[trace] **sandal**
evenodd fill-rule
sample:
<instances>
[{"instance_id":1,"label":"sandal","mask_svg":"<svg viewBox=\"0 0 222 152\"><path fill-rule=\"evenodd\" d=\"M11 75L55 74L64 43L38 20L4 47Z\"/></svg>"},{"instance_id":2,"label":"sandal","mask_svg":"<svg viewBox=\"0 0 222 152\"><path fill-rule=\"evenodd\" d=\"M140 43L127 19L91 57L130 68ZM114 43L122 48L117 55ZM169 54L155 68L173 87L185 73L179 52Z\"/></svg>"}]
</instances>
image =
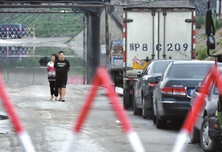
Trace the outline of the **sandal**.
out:
<instances>
[{"instance_id":1,"label":"sandal","mask_svg":"<svg viewBox=\"0 0 222 152\"><path fill-rule=\"evenodd\" d=\"M51 97L50 100L53 100L53 97Z\"/></svg>"},{"instance_id":2,"label":"sandal","mask_svg":"<svg viewBox=\"0 0 222 152\"><path fill-rule=\"evenodd\" d=\"M55 99L56 102L58 100L56 96Z\"/></svg>"}]
</instances>

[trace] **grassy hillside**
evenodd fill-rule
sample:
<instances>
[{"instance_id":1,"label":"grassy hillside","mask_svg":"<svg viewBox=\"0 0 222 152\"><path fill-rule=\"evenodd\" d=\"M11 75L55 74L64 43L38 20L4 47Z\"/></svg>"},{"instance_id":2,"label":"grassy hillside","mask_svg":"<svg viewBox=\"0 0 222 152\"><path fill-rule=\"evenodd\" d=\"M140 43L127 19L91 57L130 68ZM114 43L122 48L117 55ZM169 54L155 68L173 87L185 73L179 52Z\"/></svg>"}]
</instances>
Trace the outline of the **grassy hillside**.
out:
<instances>
[{"instance_id":1,"label":"grassy hillside","mask_svg":"<svg viewBox=\"0 0 222 152\"><path fill-rule=\"evenodd\" d=\"M35 35L39 37L64 36L68 36L72 37L78 34L82 29L82 14L78 13L69 13L71 14L65 13L15 13L0 13L0 24L5 23L19 23L23 24L27 27L34 27L35 29ZM59 12L57 11L65 10L63 9L45 9L42 11L54 11ZM22 9L19 11L27 11L32 10L33 12L33 9ZM5 9L0 9L1 10L7 10Z\"/></svg>"},{"instance_id":2,"label":"grassy hillside","mask_svg":"<svg viewBox=\"0 0 222 152\"><path fill-rule=\"evenodd\" d=\"M196 59L203 60L214 60L214 58L208 56L207 53L207 48L206 43L207 37L205 33L205 17L203 16L198 16L196 20L196 25L197 29L196 30ZM220 19L218 19L216 23L216 25L217 29L214 37L215 37L216 46L215 50L210 50L210 54L222 54L222 20Z\"/></svg>"}]
</instances>

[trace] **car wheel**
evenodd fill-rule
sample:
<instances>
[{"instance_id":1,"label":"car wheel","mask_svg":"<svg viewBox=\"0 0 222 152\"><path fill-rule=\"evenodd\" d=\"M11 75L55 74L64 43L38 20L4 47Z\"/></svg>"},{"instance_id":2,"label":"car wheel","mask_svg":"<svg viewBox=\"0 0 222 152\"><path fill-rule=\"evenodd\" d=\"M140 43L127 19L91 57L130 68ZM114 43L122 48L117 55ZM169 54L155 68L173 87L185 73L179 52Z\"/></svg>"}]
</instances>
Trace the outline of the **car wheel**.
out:
<instances>
[{"instance_id":1,"label":"car wheel","mask_svg":"<svg viewBox=\"0 0 222 152\"><path fill-rule=\"evenodd\" d=\"M125 89L124 88L123 97L123 105L125 109L129 109L131 106L130 101L130 97L129 90Z\"/></svg>"},{"instance_id":2,"label":"car wheel","mask_svg":"<svg viewBox=\"0 0 222 152\"><path fill-rule=\"evenodd\" d=\"M145 100L143 96L142 103L142 115L143 119L146 119L148 116L148 110L145 106Z\"/></svg>"},{"instance_id":3,"label":"car wheel","mask_svg":"<svg viewBox=\"0 0 222 152\"><path fill-rule=\"evenodd\" d=\"M156 116L154 115L154 111L153 114L152 119L154 124L156 124Z\"/></svg>"},{"instance_id":4,"label":"car wheel","mask_svg":"<svg viewBox=\"0 0 222 152\"><path fill-rule=\"evenodd\" d=\"M156 105L153 105L152 110L152 119L154 124L156 124L156 116L154 112L154 106Z\"/></svg>"},{"instance_id":5,"label":"car wheel","mask_svg":"<svg viewBox=\"0 0 222 152\"><path fill-rule=\"evenodd\" d=\"M159 130L160 129L166 128L167 122L168 121L159 119L158 108L156 104L156 126Z\"/></svg>"},{"instance_id":6,"label":"car wheel","mask_svg":"<svg viewBox=\"0 0 222 152\"><path fill-rule=\"evenodd\" d=\"M221 148L220 149L221 144L220 141L213 139L210 138L208 134L209 128L209 126L208 117L205 117L202 124L200 132L200 140L201 148L205 151L211 152L212 151L220 150Z\"/></svg>"},{"instance_id":7,"label":"car wheel","mask_svg":"<svg viewBox=\"0 0 222 152\"><path fill-rule=\"evenodd\" d=\"M142 109L137 108L136 103L135 96L133 99L133 114L136 115L141 115L142 113Z\"/></svg>"},{"instance_id":8,"label":"car wheel","mask_svg":"<svg viewBox=\"0 0 222 152\"><path fill-rule=\"evenodd\" d=\"M199 143L200 141L200 133L196 127L193 127L192 131L191 129L190 138L190 143L195 144L195 143Z\"/></svg>"}]
</instances>

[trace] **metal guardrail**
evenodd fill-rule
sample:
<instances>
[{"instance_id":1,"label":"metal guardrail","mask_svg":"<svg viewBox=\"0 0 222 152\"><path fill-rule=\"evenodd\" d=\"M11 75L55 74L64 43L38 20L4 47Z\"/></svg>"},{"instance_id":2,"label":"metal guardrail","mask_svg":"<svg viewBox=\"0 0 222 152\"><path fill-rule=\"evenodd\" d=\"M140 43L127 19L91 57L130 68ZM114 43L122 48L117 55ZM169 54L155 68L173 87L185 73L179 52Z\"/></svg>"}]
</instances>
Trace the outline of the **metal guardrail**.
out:
<instances>
[{"instance_id":1,"label":"metal guardrail","mask_svg":"<svg viewBox=\"0 0 222 152\"><path fill-rule=\"evenodd\" d=\"M35 29L34 27L30 27L22 28L22 29L17 26L9 26L1 27L0 25L0 37L7 37L7 39L12 38L16 38L29 37L33 37L35 40Z\"/></svg>"}]
</instances>

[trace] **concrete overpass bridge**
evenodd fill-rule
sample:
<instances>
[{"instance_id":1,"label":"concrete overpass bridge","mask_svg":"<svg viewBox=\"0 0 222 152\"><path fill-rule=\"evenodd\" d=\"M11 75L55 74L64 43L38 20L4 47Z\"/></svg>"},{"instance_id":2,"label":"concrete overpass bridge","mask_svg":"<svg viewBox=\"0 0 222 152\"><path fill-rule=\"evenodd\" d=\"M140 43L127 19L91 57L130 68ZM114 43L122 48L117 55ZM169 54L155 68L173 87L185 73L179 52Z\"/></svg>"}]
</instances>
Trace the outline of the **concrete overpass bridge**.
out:
<instances>
[{"instance_id":1,"label":"concrete overpass bridge","mask_svg":"<svg viewBox=\"0 0 222 152\"><path fill-rule=\"evenodd\" d=\"M10 12L8 13L13 13L12 9L13 8L70 8L70 11L74 13L81 13L85 14L86 18L86 23L87 27L86 38L84 33L83 41L87 40L87 44L85 47L83 44L83 49L85 49L87 53L87 58L86 56L87 63L86 68L87 66L87 83L90 83L92 76L93 76L96 69L100 64L100 16L103 10L105 9L106 15L106 49L108 53L109 44L108 25L108 19L107 15L109 6L110 4L110 0L0 0L0 8L10 8ZM16 10L14 13L30 13L28 12L16 12ZM44 13L48 13L46 12L41 12ZM85 29L85 27L82 28Z\"/></svg>"}]
</instances>

